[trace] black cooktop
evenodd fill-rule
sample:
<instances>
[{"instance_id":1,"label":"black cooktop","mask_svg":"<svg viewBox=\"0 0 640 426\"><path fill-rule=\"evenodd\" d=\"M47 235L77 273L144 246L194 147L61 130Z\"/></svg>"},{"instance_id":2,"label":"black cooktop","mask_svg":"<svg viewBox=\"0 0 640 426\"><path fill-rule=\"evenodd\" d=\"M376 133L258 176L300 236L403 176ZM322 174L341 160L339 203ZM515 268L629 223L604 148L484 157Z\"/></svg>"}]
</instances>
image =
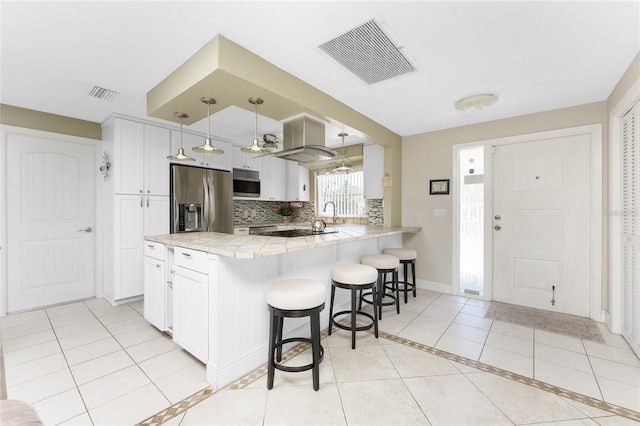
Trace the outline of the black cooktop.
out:
<instances>
[{"instance_id":1,"label":"black cooktop","mask_svg":"<svg viewBox=\"0 0 640 426\"><path fill-rule=\"evenodd\" d=\"M315 232L311 230L299 229L292 230L288 230L274 231L261 233L256 235L266 236L287 237L295 237L306 236L321 235L333 233L337 233L339 231L333 230L331 231Z\"/></svg>"}]
</instances>

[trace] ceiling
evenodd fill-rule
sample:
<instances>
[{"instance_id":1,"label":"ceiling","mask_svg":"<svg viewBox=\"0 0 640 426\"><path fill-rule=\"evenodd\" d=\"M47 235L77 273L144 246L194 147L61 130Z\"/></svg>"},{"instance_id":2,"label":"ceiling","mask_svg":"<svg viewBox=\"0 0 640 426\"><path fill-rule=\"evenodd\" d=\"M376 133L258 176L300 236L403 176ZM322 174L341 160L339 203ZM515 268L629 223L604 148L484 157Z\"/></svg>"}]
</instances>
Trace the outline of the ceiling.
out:
<instances>
[{"instance_id":1,"label":"ceiling","mask_svg":"<svg viewBox=\"0 0 640 426\"><path fill-rule=\"evenodd\" d=\"M0 103L102 123L113 112L146 119L146 94L218 33L391 130L403 136L605 100L640 49L640 2L636 1L502 1L496 2L370 1L198 1L56 2L1 1ZM364 83L320 50L319 45L374 17L415 66L418 71L372 85ZM212 116L212 134L250 143L254 131L253 104L230 107ZM453 108L456 101L471 94L494 92L500 100L485 111L462 112ZM104 101L87 96L94 84L120 93L113 101ZM281 134L281 124L261 115L257 132ZM327 145L340 145L339 129L327 128ZM188 127L206 132L206 119ZM354 137L347 137L345 144L361 142ZM216 97L215 92L201 95Z\"/></svg>"}]
</instances>

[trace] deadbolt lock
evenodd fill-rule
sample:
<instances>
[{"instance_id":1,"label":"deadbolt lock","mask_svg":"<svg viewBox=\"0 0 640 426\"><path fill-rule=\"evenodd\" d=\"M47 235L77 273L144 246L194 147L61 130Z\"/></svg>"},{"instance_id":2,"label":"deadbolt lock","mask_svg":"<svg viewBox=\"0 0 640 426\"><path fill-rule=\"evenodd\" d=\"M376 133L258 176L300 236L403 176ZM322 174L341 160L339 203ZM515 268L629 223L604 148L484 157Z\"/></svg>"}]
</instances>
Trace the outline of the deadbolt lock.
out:
<instances>
[{"instance_id":1,"label":"deadbolt lock","mask_svg":"<svg viewBox=\"0 0 640 426\"><path fill-rule=\"evenodd\" d=\"M494 218L496 220L500 220L501 218L501 216L499 215L495 215Z\"/></svg>"}]
</instances>

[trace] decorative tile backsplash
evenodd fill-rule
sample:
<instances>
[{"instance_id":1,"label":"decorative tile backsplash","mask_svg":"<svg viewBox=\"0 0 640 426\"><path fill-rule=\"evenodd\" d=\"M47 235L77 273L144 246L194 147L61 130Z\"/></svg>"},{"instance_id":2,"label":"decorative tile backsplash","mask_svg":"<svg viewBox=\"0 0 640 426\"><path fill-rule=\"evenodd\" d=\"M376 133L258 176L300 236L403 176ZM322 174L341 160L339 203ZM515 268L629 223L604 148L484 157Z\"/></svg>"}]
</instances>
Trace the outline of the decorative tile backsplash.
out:
<instances>
[{"instance_id":1,"label":"decorative tile backsplash","mask_svg":"<svg viewBox=\"0 0 640 426\"><path fill-rule=\"evenodd\" d=\"M234 224L271 223L277 223L284 222L282 218L277 212L279 207L289 203L276 201L244 200L234 200L233 205L233 220ZM368 218L347 218L341 223L356 223L376 225L383 225L383 199L367 199L368 207ZM315 202L311 201L309 202L302 202L302 207L298 208L293 208L293 213L290 217L289 223L311 223L315 218Z\"/></svg>"}]
</instances>

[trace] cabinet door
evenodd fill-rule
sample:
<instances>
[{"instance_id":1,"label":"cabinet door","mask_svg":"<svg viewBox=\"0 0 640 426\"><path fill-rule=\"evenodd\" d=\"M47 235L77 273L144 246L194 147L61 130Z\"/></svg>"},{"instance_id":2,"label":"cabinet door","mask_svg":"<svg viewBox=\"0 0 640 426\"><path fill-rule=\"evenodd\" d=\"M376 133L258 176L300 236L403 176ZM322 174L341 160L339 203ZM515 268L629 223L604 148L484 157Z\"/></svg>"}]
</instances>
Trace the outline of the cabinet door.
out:
<instances>
[{"instance_id":1,"label":"cabinet door","mask_svg":"<svg viewBox=\"0 0 640 426\"><path fill-rule=\"evenodd\" d=\"M141 195L116 195L114 201L114 256L115 262L114 285L114 299L117 300L142 295L144 290L143 268L144 246L144 207L145 197Z\"/></svg>"},{"instance_id":2,"label":"cabinet door","mask_svg":"<svg viewBox=\"0 0 640 426\"><path fill-rule=\"evenodd\" d=\"M173 340L179 345L203 362L207 362L208 356L208 276L176 265L173 289Z\"/></svg>"},{"instance_id":3,"label":"cabinet door","mask_svg":"<svg viewBox=\"0 0 640 426\"><path fill-rule=\"evenodd\" d=\"M273 157L270 157L271 164L270 189L272 200L278 201L282 201L286 200L286 190L287 186L286 181L286 160Z\"/></svg>"},{"instance_id":4,"label":"cabinet door","mask_svg":"<svg viewBox=\"0 0 640 426\"><path fill-rule=\"evenodd\" d=\"M169 161L165 158L171 154L171 137L169 129L148 125L144 125L145 137L145 183L144 185L146 194L161 195L169 195Z\"/></svg>"},{"instance_id":5,"label":"cabinet door","mask_svg":"<svg viewBox=\"0 0 640 426\"><path fill-rule=\"evenodd\" d=\"M234 145L233 144L232 149L233 167L254 170L258 171L261 170L261 159L258 155L250 154L241 151L242 146Z\"/></svg>"},{"instance_id":6,"label":"cabinet door","mask_svg":"<svg viewBox=\"0 0 640 426\"><path fill-rule=\"evenodd\" d=\"M161 331L166 331L166 277L165 262L145 255L144 266L144 318Z\"/></svg>"},{"instance_id":7,"label":"cabinet door","mask_svg":"<svg viewBox=\"0 0 640 426\"><path fill-rule=\"evenodd\" d=\"M383 198L383 193L382 180L384 172L384 147L377 145L365 145L363 148L363 154L364 196L368 199L379 199Z\"/></svg>"},{"instance_id":8,"label":"cabinet door","mask_svg":"<svg viewBox=\"0 0 640 426\"><path fill-rule=\"evenodd\" d=\"M114 192L121 194L142 194L144 187L144 171L145 167L144 154L145 130L143 124L123 119L117 118L115 122L114 141L114 152L112 161L114 182Z\"/></svg>"},{"instance_id":9,"label":"cabinet door","mask_svg":"<svg viewBox=\"0 0 640 426\"><path fill-rule=\"evenodd\" d=\"M145 196L144 217L144 235L160 235L169 233L170 226L170 202L168 196L152 196Z\"/></svg>"},{"instance_id":10,"label":"cabinet door","mask_svg":"<svg viewBox=\"0 0 640 426\"><path fill-rule=\"evenodd\" d=\"M309 173L308 169L292 161L287 161L286 171L287 189L286 195L288 201L309 201Z\"/></svg>"}]
</instances>

